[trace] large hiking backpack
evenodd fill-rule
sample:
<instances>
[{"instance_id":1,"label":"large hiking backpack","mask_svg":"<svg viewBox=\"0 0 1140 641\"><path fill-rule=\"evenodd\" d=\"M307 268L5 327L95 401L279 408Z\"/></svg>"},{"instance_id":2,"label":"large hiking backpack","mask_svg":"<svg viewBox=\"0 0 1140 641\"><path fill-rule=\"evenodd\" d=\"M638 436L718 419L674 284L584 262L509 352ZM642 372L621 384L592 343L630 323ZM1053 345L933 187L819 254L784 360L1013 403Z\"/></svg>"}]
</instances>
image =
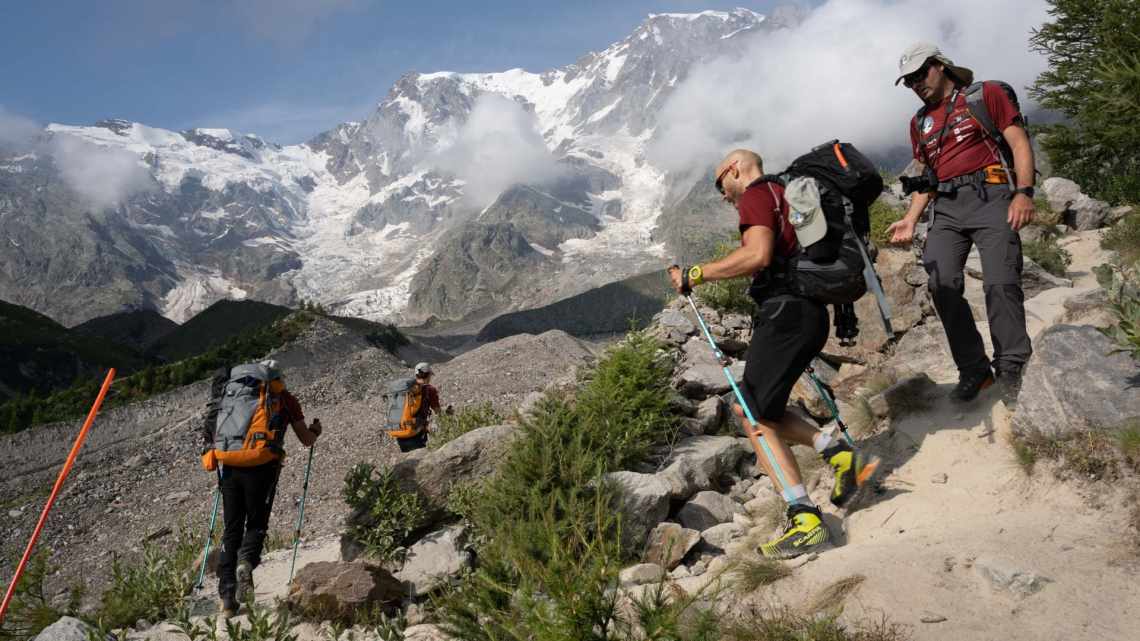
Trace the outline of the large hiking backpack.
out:
<instances>
[{"instance_id":1,"label":"large hiking backpack","mask_svg":"<svg viewBox=\"0 0 1140 641\"><path fill-rule=\"evenodd\" d=\"M1016 187L1013 181L1014 160L1012 150L1002 133L997 127L984 101L984 87L986 83L994 84L1004 91L1014 106L1020 111L1019 103L1014 89L1007 83L1000 81L979 81L971 84L962 91L970 115L979 125L984 134L997 145L1002 166L1005 170L1011 189ZM930 106L924 104L918 111L912 125L923 122ZM929 166L930 162L926 154L926 147L922 146L925 164ZM1022 121L1028 132L1027 119L1022 115ZM945 134L945 126L940 135Z\"/></svg>"},{"instance_id":2,"label":"large hiking backpack","mask_svg":"<svg viewBox=\"0 0 1140 641\"><path fill-rule=\"evenodd\" d=\"M827 230L822 238L808 246L799 245L792 256L777 262L769 275L761 275L762 281L754 285L760 291L775 285L786 291L827 304L845 305L854 303L870 289L876 296L888 335L893 335L890 325L890 311L868 248L870 225L869 208L883 190L883 180L874 164L851 144L832 140L815 148L795 160L781 174L765 176L766 180L784 185L786 194L794 192L802 198L809 198L808 208L818 206L824 214ZM790 200L787 218L795 224L797 210ZM776 217L782 226L785 216Z\"/></svg>"},{"instance_id":3,"label":"large hiking backpack","mask_svg":"<svg viewBox=\"0 0 1140 641\"><path fill-rule=\"evenodd\" d=\"M213 426L213 447L202 456L204 468L211 471L217 463L235 467L251 467L264 464L284 457L285 418L283 414L280 393L275 391L270 383L279 377L278 373L261 364L253 363L232 367L222 390L220 398L212 402L217 411Z\"/></svg>"},{"instance_id":4,"label":"large hiking backpack","mask_svg":"<svg viewBox=\"0 0 1140 641\"><path fill-rule=\"evenodd\" d=\"M386 417L386 429L389 435L395 438L410 438L416 436L423 430L425 423L420 414L425 400L423 386L416 382L415 378L404 378L393 381L388 384L386 398L388 403Z\"/></svg>"}]
</instances>

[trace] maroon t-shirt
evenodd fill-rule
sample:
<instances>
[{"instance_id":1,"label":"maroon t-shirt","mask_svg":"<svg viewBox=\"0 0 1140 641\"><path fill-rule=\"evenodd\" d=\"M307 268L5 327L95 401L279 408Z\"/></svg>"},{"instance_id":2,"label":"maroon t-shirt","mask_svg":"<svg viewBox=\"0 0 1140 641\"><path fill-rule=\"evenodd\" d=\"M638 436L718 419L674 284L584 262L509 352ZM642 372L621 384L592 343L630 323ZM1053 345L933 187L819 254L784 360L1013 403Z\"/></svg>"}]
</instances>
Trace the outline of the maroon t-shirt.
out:
<instances>
[{"instance_id":1,"label":"maroon t-shirt","mask_svg":"<svg viewBox=\"0 0 1140 641\"><path fill-rule=\"evenodd\" d=\"M794 228L787 218L789 207L784 197L784 187L777 183L758 180L748 186L737 202L739 218L739 229L742 234L751 226L760 225L773 230L775 237L774 257L789 258L798 246Z\"/></svg>"},{"instance_id":2,"label":"maroon t-shirt","mask_svg":"<svg viewBox=\"0 0 1140 641\"><path fill-rule=\"evenodd\" d=\"M940 181L945 181L955 177L973 173L989 165L1001 162L1000 152L996 143L986 135L978 122L969 113L963 90L956 93L954 106L948 115L946 109L950 97L935 106L928 106L920 123L917 115L911 119L910 132L913 155L915 159L933 166ZM983 85L983 100L996 127L1000 132L1012 124L1024 122L1015 102L998 83L986 81ZM939 135L948 116L950 121L939 143Z\"/></svg>"}]
</instances>

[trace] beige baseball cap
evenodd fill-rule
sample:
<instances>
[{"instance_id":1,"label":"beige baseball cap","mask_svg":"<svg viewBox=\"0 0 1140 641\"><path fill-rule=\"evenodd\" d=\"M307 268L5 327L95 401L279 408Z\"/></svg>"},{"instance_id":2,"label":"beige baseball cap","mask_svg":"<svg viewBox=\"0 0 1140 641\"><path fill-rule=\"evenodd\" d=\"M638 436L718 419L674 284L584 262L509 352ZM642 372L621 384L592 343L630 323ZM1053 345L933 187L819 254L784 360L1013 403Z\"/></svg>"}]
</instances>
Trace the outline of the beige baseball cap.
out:
<instances>
[{"instance_id":1,"label":"beige baseball cap","mask_svg":"<svg viewBox=\"0 0 1140 641\"><path fill-rule=\"evenodd\" d=\"M817 242L825 236L827 231L827 224L821 204L818 186L814 178L802 177L790 181L785 188L785 198L790 207L788 219L795 229L796 236L800 246L805 248Z\"/></svg>"},{"instance_id":2,"label":"beige baseball cap","mask_svg":"<svg viewBox=\"0 0 1140 641\"><path fill-rule=\"evenodd\" d=\"M954 65L952 61L941 52L937 45L926 42L917 42L906 48L899 59L899 75L895 83L896 87L905 76L920 69L927 60L933 58L947 67L955 78L966 86L973 82L974 75L973 71L967 68Z\"/></svg>"}]
</instances>

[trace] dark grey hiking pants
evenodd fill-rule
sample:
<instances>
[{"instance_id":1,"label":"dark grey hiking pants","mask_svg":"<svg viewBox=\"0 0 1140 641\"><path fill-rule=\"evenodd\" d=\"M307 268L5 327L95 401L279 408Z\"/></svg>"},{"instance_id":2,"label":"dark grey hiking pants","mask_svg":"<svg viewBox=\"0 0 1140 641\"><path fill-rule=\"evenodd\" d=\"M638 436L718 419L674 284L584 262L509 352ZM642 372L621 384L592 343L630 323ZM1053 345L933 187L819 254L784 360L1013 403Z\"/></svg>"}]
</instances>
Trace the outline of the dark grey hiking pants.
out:
<instances>
[{"instance_id":1,"label":"dark grey hiking pants","mask_svg":"<svg viewBox=\"0 0 1140 641\"><path fill-rule=\"evenodd\" d=\"M976 371L986 366L988 362L983 343L964 295L964 267L972 244L978 245L983 271L983 285L993 347L993 365L999 372L1022 367L1033 352L1026 328L1023 291L1020 284L1023 260L1019 235L1012 230L1007 220L1010 192L1005 185L985 185L985 199L981 198L976 187L960 186L955 194L939 196L935 202L933 222L927 237L923 258L935 307L944 326L954 361L959 371Z\"/></svg>"}]
</instances>

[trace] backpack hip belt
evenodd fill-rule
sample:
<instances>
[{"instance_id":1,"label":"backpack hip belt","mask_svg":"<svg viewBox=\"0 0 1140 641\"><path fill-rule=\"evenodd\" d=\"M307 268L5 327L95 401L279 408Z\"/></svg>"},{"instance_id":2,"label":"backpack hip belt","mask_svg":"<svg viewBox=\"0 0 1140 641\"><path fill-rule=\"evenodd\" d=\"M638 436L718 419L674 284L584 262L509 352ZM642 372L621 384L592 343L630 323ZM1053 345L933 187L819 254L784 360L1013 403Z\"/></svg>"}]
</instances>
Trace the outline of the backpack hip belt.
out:
<instances>
[{"instance_id":1,"label":"backpack hip belt","mask_svg":"<svg viewBox=\"0 0 1140 641\"><path fill-rule=\"evenodd\" d=\"M1012 179L1011 175L1002 164L991 164L975 172L955 177L938 183L937 194L955 194L959 187L966 186L974 187L982 201L989 201L984 185L994 185L1009 184Z\"/></svg>"}]
</instances>

